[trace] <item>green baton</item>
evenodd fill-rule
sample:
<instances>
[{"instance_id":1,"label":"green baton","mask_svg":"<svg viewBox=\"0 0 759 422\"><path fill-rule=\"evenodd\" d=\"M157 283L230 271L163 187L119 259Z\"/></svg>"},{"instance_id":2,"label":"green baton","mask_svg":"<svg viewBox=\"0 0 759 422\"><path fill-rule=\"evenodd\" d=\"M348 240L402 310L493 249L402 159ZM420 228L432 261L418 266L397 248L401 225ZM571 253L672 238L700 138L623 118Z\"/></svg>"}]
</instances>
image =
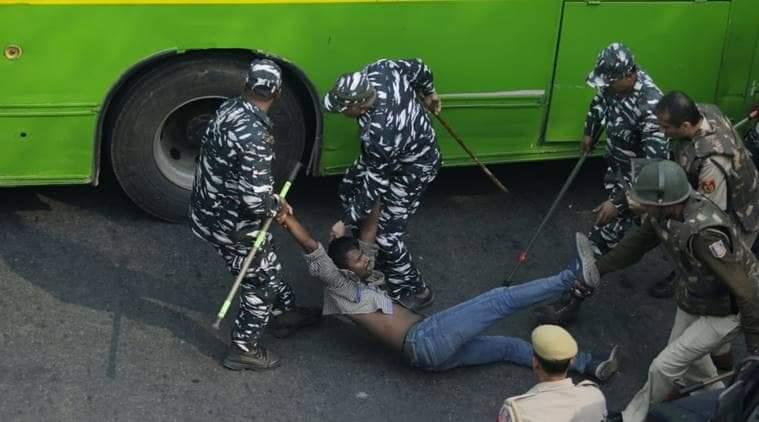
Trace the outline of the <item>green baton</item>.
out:
<instances>
[{"instance_id":1,"label":"green baton","mask_svg":"<svg viewBox=\"0 0 759 422\"><path fill-rule=\"evenodd\" d=\"M212 327L218 330L222 321L228 310L253 259L264 243L269 229L275 217L269 217L260 231L255 240L253 247L243 262L242 267L236 278L234 283L227 296L217 315L217 318ZM280 198L284 199L288 192L302 165L300 162L297 162L290 173L279 194Z\"/></svg>"}]
</instances>

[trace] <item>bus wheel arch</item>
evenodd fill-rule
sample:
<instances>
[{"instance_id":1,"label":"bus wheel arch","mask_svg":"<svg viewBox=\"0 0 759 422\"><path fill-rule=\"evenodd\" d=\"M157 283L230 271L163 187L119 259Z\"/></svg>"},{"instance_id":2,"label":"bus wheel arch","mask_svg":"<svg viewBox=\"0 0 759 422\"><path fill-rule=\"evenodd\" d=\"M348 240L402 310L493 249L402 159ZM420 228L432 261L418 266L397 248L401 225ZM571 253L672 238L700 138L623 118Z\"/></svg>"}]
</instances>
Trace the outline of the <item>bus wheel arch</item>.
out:
<instances>
[{"instance_id":1,"label":"bus wheel arch","mask_svg":"<svg viewBox=\"0 0 759 422\"><path fill-rule=\"evenodd\" d=\"M239 94L247 65L253 57L266 55L248 50L196 50L183 53L165 53L154 56L130 69L114 86L105 101L98 126L96 150L100 168L113 173L124 191L140 208L162 219L176 222L185 220L194 165L193 148L199 149L199 139L212 112L227 97ZM294 160L309 161L312 169L318 168L322 121L316 90L302 71L294 64L271 56L282 65L285 82L282 96L270 112L275 124L275 152L279 158L275 163L275 178L281 179Z\"/></svg>"}]
</instances>

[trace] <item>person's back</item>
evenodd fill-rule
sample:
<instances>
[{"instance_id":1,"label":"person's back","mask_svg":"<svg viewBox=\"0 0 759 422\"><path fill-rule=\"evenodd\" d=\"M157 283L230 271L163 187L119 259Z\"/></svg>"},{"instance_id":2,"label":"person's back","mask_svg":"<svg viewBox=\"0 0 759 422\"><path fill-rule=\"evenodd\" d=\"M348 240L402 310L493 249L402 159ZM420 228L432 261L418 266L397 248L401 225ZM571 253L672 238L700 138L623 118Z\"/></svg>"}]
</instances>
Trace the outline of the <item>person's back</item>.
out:
<instances>
[{"instance_id":1,"label":"person's back","mask_svg":"<svg viewBox=\"0 0 759 422\"><path fill-rule=\"evenodd\" d=\"M533 354L533 370L541 382L522 395L511 397L505 400L498 417L498 422L605 422L607 414L605 398L594 382L583 381L575 385L571 378L567 377L568 370L578 353L577 343L567 331L557 325L541 325L532 332Z\"/></svg>"},{"instance_id":2,"label":"person's back","mask_svg":"<svg viewBox=\"0 0 759 422\"><path fill-rule=\"evenodd\" d=\"M432 83L432 74L424 63L419 60L391 60L383 59L368 65L363 71L377 93L377 101L373 110L361 116L358 121L362 129L362 138L364 142L381 140L388 153L399 163L426 163L435 164L440 160L440 155L431 121L417 97L417 92L428 94L434 91ZM382 136L371 136L371 132L382 131Z\"/></svg>"}]
</instances>

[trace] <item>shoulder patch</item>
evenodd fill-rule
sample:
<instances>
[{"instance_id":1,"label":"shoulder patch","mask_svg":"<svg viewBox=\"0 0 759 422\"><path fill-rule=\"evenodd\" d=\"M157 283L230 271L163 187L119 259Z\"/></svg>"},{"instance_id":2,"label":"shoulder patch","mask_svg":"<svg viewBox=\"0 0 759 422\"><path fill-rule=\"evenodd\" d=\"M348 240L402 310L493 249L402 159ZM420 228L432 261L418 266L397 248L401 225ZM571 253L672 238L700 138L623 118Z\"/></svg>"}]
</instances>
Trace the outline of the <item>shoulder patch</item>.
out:
<instances>
[{"instance_id":1,"label":"shoulder patch","mask_svg":"<svg viewBox=\"0 0 759 422\"><path fill-rule=\"evenodd\" d=\"M716 189L716 183L714 179L709 179L701 182L701 188L703 192L708 194L713 193Z\"/></svg>"},{"instance_id":2,"label":"shoulder patch","mask_svg":"<svg viewBox=\"0 0 759 422\"><path fill-rule=\"evenodd\" d=\"M709 245L709 249L713 256L717 258L723 258L727 253L727 248L725 244L722 240L717 240Z\"/></svg>"}]
</instances>

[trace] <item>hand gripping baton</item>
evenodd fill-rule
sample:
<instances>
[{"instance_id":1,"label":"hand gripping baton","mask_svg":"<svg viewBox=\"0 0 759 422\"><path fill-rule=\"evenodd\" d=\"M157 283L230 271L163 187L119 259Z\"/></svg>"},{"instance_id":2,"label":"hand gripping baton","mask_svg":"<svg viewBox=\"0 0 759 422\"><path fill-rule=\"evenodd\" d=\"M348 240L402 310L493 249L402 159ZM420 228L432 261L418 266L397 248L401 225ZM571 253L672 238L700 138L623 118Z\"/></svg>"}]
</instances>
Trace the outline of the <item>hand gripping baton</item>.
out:
<instances>
[{"instance_id":1,"label":"hand gripping baton","mask_svg":"<svg viewBox=\"0 0 759 422\"><path fill-rule=\"evenodd\" d=\"M275 217L269 217L262 228L259 232L254 242L253 247L245 259L232 287L227 296L217 315L217 318L212 327L218 330L222 321L228 310L253 259L264 243L266 239L268 231ZM279 194L280 199L285 198L302 165L300 162L297 162L290 173Z\"/></svg>"}]
</instances>

